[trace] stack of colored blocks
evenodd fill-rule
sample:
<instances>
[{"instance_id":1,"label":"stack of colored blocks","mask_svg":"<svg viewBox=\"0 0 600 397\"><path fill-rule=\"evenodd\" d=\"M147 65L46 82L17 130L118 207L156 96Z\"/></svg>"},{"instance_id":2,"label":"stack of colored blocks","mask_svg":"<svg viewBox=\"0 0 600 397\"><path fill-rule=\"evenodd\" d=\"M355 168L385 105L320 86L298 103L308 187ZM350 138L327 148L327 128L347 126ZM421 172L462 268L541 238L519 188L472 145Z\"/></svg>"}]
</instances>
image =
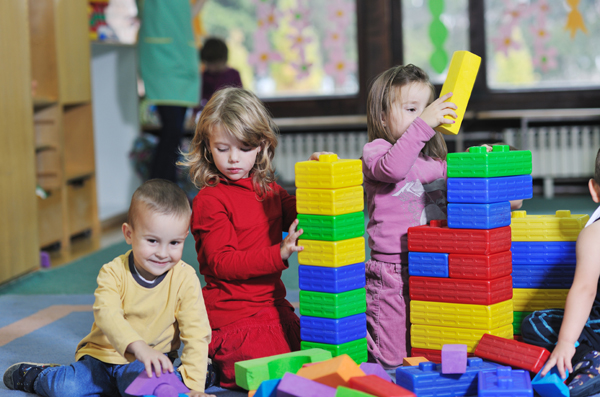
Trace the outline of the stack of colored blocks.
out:
<instances>
[{"instance_id":1,"label":"stack of colored blocks","mask_svg":"<svg viewBox=\"0 0 600 397\"><path fill-rule=\"evenodd\" d=\"M515 335L520 335L520 331L522 320L533 311L551 308L564 308L567 294L572 283L574 275L576 261L575 246L578 235L589 219L588 215L573 215L567 210L562 210L553 215L527 215L525 211L516 211L512 213L512 244L514 324Z\"/></svg>"},{"instance_id":2,"label":"stack of colored blocks","mask_svg":"<svg viewBox=\"0 0 600 397\"><path fill-rule=\"evenodd\" d=\"M333 155L320 155L319 161L298 162L295 167L297 208L299 223L298 228L304 230L297 244L305 248L298 254L299 268L301 345L302 349L320 348L330 351L334 357L347 353L357 363L367 361L365 269L364 212L364 195L362 185L362 162L358 160L342 160Z\"/></svg>"},{"instance_id":3,"label":"stack of colored blocks","mask_svg":"<svg viewBox=\"0 0 600 397\"><path fill-rule=\"evenodd\" d=\"M496 145L491 152L487 152L485 147L472 147L468 153L454 153L448 155L448 221L431 221L429 225L408 228L411 343L413 356L423 356L434 362L440 362L440 351L445 344L466 344L468 353L472 353L484 333L506 338L512 338L513 330L511 234L510 200L532 198L531 151L511 151L507 145Z\"/></svg>"}]
</instances>

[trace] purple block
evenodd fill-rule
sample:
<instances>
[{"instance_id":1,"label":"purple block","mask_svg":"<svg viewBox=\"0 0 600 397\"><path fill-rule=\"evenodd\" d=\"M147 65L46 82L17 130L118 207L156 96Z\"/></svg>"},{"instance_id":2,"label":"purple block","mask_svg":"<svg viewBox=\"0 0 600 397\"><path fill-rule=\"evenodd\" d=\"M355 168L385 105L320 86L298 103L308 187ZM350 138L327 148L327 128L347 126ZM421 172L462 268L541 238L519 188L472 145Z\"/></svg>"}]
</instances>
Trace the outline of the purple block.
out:
<instances>
[{"instance_id":1,"label":"purple block","mask_svg":"<svg viewBox=\"0 0 600 397\"><path fill-rule=\"evenodd\" d=\"M464 344L447 344L443 345L441 354L442 360L442 374L461 374L466 372L467 362L467 346Z\"/></svg>"},{"instance_id":2,"label":"purple block","mask_svg":"<svg viewBox=\"0 0 600 397\"><path fill-rule=\"evenodd\" d=\"M40 251L40 264L42 268L50 268L51 264L50 257L49 253L44 251Z\"/></svg>"},{"instance_id":3,"label":"purple block","mask_svg":"<svg viewBox=\"0 0 600 397\"><path fill-rule=\"evenodd\" d=\"M367 375L375 375L387 381L393 382L390 376L380 364L375 363L364 362L360 364L360 369Z\"/></svg>"},{"instance_id":4,"label":"purple block","mask_svg":"<svg viewBox=\"0 0 600 397\"><path fill-rule=\"evenodd\" d=\"M152 378L148 378L145 370L126 388L125 392L131 395L138 396L151 395L159 397L166 397L177 396L181 393L188 393L189 389L184 385L174 373L165 372L158 378L154 373Z\"/></svg>"},{"instance_id":5,"label":"purple block","mask_svg":"<svg viewBox=\"0 0 600 397\"><path fill-rule=\"evenodd\" d=\"M285 373L277 389L276 397L335 397L336 389L302 377L291 373Z\"/></svg>"}]
</instances>

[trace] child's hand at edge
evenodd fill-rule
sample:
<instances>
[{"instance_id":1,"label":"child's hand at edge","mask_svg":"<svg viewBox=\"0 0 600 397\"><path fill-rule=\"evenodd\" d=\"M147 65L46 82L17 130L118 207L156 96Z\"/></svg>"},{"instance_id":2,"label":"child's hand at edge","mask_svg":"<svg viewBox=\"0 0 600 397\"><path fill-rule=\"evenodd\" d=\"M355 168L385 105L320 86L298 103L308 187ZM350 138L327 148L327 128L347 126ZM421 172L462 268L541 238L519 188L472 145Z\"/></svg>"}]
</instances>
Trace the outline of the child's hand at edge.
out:
<instances>
[{"instance_id":1,"label":"child's hand at edge","mask_svg":"<svg viewBox=\"0 0 600 397\"><path fill-rule=\"evenodd\" d=\"M137 360L144 364L146 372L149 378L153 377L153 368L158 378L161 374L167 371L173 373L174 371L173 365L169 358L164 354L154 349L142 340L137 340L128 345L127 351L133 354Z\"/></svg>"},{"instance_id":2,"label":"child's hand at edge","mask_svg":"<svg viewBox=\"0 0 600 397\"><path fill-rule=\"evenodd\" d=\"M318 161L319 160L319 156L322 155L331 154L335 154L332 152L320 151L322 152L315 152L310 156L309 160L314 160Z\"/></svg>"},{"instance_id":3,"label":"child's hand at edge","mask_svg":"<svg viewBox=\"0 0 600 397\"><path fill-rule=\"evenodd\" d=\"M426 108L420 116L420 118L428 124L431 128L435 128L442 124L454 124L455 120L443 117L449 115L457 119L457 115L453 110L458 108L453 102L444 102L454 94L452 93L448 93L433 102L428 106Z\"/></svg>"},{"instance_id":4,"label":"child's hand at edge","mask_svg":"<svg viewBox=\"0 0 600 397\"><path fill-rule=\"evenodd\" d=\"M541 372L542 377L546 375L554 366L556 366L562 379L566 378L565 368L571 373L573 372L572 367L571 361L575 353L575 347L574 343L566 342L562 342L559 340L550 357Z\"/></svg>"},{"instance_id":5,"label":"child's hand at edge","mask_svg":"<svg viewBox=\"0 0 600 397\"><path fill-rule=\"evenodd\" d=\"M302 235L303 229L297 230L296 229L299 222L297 218L290 226L288 235L286 237L280 244L280 249L282 260L287 260L291 256L293 252L298 252L304 249L302 246L297 246L297 241L300 235Z\"/></svg>"},{"instance_id":6,"label":"child's hand at edge","mask_svg":"<svg viewBox=\"0 0 600 397\"><path fill-rule=\"evenodd\" d=\"M212 394L207 394L203 392L196 391L190 390L190 392L186 394L191 397L216 397L216 395Z\"/></svg>"}]
</instances>

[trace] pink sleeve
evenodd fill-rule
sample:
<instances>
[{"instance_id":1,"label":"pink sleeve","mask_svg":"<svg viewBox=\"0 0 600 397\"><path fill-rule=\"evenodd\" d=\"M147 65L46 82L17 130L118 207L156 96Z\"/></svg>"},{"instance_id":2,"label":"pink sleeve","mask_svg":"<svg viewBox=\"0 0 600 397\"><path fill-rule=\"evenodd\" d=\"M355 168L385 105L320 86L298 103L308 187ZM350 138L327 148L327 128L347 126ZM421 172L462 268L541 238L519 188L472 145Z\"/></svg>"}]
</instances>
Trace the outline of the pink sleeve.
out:
<instances>
[{"instance_id":1,"label":"pink sleeve","mask_svg":"<svg viewBox=\"0 0 600 397\"><path fill-rule=\"evenodd\" d=\"M409 172L426 143L435 135L435 131L431 128L421 119L417 118L394 145L382 139L377 139L365 145L363 151L363 170L365 177L374 180L387 183L397 183L403 180Z\"/></svg>"}]
</instances>

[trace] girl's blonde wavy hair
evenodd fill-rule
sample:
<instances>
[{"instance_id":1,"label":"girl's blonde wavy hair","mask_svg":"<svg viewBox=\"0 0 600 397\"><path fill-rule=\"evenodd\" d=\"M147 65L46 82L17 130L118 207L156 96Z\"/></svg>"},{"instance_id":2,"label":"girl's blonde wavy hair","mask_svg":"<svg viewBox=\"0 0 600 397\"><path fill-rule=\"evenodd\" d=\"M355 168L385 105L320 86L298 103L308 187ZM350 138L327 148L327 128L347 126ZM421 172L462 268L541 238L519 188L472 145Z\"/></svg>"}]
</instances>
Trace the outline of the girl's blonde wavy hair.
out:
<instances>
[{"instance_id":1,"label":"girl's blonde wavy hair","mask_svg":"<svg viewBox=\"0 0 600 397\"><path fill-rule=\"evenodd\" d=\"M393 144L397 141L383 124L381 115L384 114L389 117L388 113L396 99L400 97L400 90L405 86L411 83L422 83L426 85L430 88L431 92L428 105L435 100L435 89L426 72L420 68L411 64L394 67L382 73L375 78L369 93L367 103L367 118L368 136L369 142L379 138L384 139ZM433 138L427 142L421 152L425 155L443 160L445 160L448 152L446 144L440 132L436 132Z\"/></svg>"},{"instance_id":2,"label":"girl's blonde wavy hair","mask_svg":"<svg viewBox=\"0 0 600 397\"><path fill-rule=\"evenodd\" d=\"M211 133L218 127L245 145L254 148L261 147L253 167L250 172L255 189L259 198L264 197L271 189L269 185L275 181L274 169L272 162L278 139L278 130L269 113L258 97L250 91L240 88L231 87L219 90L211 98L202 111L190 147L190 152L184 155L184 160L178 164L188 167L191 180L199 189L208 186L216 186L220 181L221 174L214 163L210 147Z\"/></svg>"}]
</instances>

